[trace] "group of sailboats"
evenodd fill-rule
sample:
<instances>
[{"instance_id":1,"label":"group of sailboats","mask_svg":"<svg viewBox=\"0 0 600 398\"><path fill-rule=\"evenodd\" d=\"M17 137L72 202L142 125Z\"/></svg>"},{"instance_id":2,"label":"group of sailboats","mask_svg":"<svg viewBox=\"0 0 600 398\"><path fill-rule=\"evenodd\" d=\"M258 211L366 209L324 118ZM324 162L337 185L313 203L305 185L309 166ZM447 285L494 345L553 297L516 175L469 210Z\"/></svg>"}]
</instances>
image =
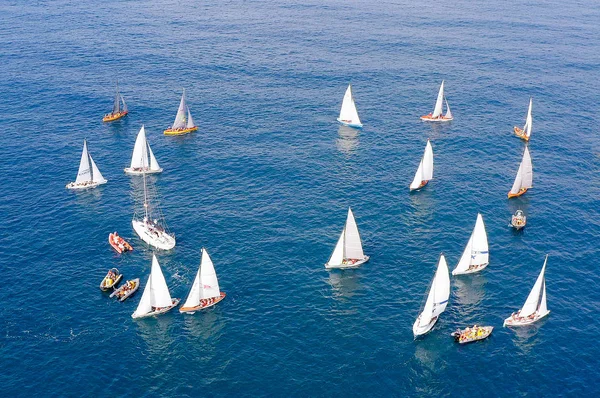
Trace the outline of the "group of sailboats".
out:
<instances>
[{"instance_id":1,"label":"group of sailboats","mask_svg":"<svg viewBox=\"0 0 600 398\"><path fill-rule=\"evenodd\" d=\"M509 199L523 195L528 189L532 188L533 172L531 158L527 144L525 147L520 165L512 187L508 194ZM514 129L515 135L526 141L528 143L530 139L532 128L532 98L530 98L529 106L524 127L522 129L515 126Z\"/></svg>"},{"instance_id":2,"label":"group of sailboats","mask_svg":"<svg viewBox=\"0 0 600 398\"><path fill-rule=\"evenodd\" d=\"M213 263L205 248L201 248L202 256L200 265L189 293L184 305L179 309L181 313L193 314L197 311L209 308L213 306L225 298L226 294L220 290L218 280ZM177 306L180 302L180 298L172 298L160 265L155 255L153 254L151 269L142 297L135 312L131 315L134 319L147 317L161 314L169 311Z\"/></svg>"}]
</instances>

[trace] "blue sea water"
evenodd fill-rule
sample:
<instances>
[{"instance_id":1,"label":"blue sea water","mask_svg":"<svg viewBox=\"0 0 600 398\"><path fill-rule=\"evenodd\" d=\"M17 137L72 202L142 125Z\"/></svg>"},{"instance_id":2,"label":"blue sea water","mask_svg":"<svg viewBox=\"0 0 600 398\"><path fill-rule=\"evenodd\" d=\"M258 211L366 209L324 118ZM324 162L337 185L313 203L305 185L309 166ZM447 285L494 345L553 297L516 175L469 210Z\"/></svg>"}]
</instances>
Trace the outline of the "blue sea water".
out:
<instances>
[{"instance_id":1,"label":"blue sea water","mask_svg":"<svg viewBox=\"0 0 600 398\"><path fill-rule=\"evenodd\" d=\"M599 173L600 9L595 1L538 0L523 4L458 0L422 3L407 1L307 1L295 4L281 0L201 2L172 1L5 1L0 2L0 106L1 274L4 282L0 295L0 381L3 395L122 396L454 396L485 393L492 396L598 396L598 311ZM186 317L174 311L160 317L136 321L131 318L142 292L122 304L111 300L97 288L107 269L116 266L128 277L148 278L152 253L134 234L130 224L140 179L124 175L136 135L142 123L164 173L151 178L158 191L165 218L178 239L175 250L157 253L173 297L185 298L200 261L200 247L208 248L227 298L211 310ZM454 269L479 213L483 213L490 244L490 266L471 277L452 278L451 302L432 333L414 342L411 326L419 313L441 251ZM348 205L353 207L370 262L355 271L325 271L324 266L342 229ZM502 328L502 320L522 305L542 266L545 254L549 254L546 278L550 316L535 326L514 330ZM531 150L535 187L519 199L507 199L525 144L512 135L512 126L523 124L530 95L534 98ZM96 189L75 194L63 187L76 176L83 138L108 183ZM161 131L172 123L183 87L200 131L183 137L164 137ZM428 137L435 153L435 179L420 193L407 192ZM344 90L351 81L364 130L345 128L335 123ZM490 339L467 347L455 345L449 335L456 327L476 323L495 326ZM417 117L432 110L441 79L456 120L445 125L425 124ZM119 122L102 124L102 115L110 110L117 77L131 113ZM117 256L107 243L107 234L115 229L130 240L136 251ZM529 226L520 234L506 226L517 207L526 210Z\"/></svg>"}]
</instances>

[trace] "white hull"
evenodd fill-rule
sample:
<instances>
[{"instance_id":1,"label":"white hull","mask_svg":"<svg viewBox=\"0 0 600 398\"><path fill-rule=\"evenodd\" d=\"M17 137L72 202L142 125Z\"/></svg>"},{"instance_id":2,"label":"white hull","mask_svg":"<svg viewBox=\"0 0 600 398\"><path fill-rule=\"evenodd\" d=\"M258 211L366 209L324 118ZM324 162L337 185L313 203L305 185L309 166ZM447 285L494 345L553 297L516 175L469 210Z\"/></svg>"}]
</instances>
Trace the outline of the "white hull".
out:
<instances>
[{"instance_id":1,"label":"white hull","mask_svg":"<svg viewBox=\"0 0 600 398\"><path fill-rule=\"evenodd\" d=\"M362 128L363 126L364 125L360 123L356 123L348 122L344 121L339 118L337 118L337 121L343 125L356 128Z\"/></svg>"},{"instance_id":2,"label":"white hull","mask_svg":"<svg viewBox=\"0 0 600 398\"><path fill-rule=\"evenodd\" d=\"M161 168L155 170L149 169L149 168L143 171L141 170L134 170L131 168L125 168L124 171L126 174L133 175L143 175L145 171L145 174L153 174L160 173L164 170Z\"/></svg>"},{"instance_id":3,"label":"white hull","mask_svg":"<svg viewBox=\"0 0 600 398\"><path fill-rule=\"evenodd\" d=\"M158 230L151 231L148 229L146 224L142 221L136 220L132 220L132 225L134 230L143 241L150 245L163 250L170 250L175 246L176 242L174 237L169 235L164 231L156 231Z\"/></svg>"},{"instance_id":4,"label":"white hull","mask_svg":"<svg viewBox=\"0 0 600 398\"><path fill-rule=\"evenodd\" d=\"M415 338L416 338L429 332L433 328L439 317L437 316L432 318L432 319L428 325L424 326L419 326L419 323L421 316L419 316L413 325L413 333Z\"/></svg>"},{"instance_id":5,"label":"white hull","mask_svg":"<svg viewBox=\"0 0 600 398\"><path fill-rule=\"evenodd\" d=\"M74 182L72 182L66 185L67 190L68 189L77 190L82 190L92 188L94 188L100 185L107 183L107 179L101 182L92 182L80 183L78 184Z\"/></svg>"},{"instance_id":6,"label":"white hull","mask_svg":"<svg viewBox=\"0 0 600 398\"><path fill-rule=\"evenodd\" d=\"M132 314L132 318L135 319L139 319L151 316L153 316L165 313L169 311L178 305L181 299L175 298L173 299L172 300L172 305L168 307L163 308L159 310L152 311L148 313L142 315L138 315Z\"/></svg>"},{"instance_id":7,"label":"white hull","mask_svg":"<svg viewBox=\"0 0 600 398\"><path fill-rule=\"evenodd\" d=\"M525 326L530 325L542 319L547 316L550 312L551 311L547 311L544 315L540 315L536 313L535 317L532 319L527 318L525 319L516 319L512 318L512 316L505 319L503 325L504 327L509 326L509 327L514 326Z\"/></svg>"},{"instance_id":8,"label":"white hull","mask_svg":"<svg viewBox=\"0 0 600 398\"><path fill-rule=\"evenodd\" d=\"M464 275L469 274L476 273L481 271L487 267L489 263L485 263L477 266L469 270L461 271L453 270L452 273L453 276L460 275Z\"/></svg>"},{"instance_id":9,"label":"white hull","mask_svg":"<svg viewBox=\"0 0 600 398\"><path fill-rule=\"evenodd\" d=\"M369 261L370 257L366 255L363 259L359 260L352 264L332 264L326 263L325 266L328 269L348 269L357 268L361 265Z\"/></svg>"}]
</instances>

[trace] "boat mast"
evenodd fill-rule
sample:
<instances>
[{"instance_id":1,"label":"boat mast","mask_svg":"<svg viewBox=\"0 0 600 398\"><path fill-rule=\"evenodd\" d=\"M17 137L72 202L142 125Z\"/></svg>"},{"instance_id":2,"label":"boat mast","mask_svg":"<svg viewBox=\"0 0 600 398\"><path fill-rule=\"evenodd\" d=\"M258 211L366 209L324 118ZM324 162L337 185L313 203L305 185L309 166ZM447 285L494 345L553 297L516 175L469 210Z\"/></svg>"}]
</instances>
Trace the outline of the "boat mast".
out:
<instances>
[{"instance_id":1,"label":"boat mast","mask_svg":"<svg viewBox=\"0 0 600 398\"><path fill-rule=\"evenodd\" d=\"M143 164L143 161L142 164L143 185L144 189L144 206L145 218L147 222L148 220L148 211L147 194L146 173L146 169ZM142 150L142 155L145 160L147 158L146 147L146 145L145 144Z\"/></svg>"}]
</instances>

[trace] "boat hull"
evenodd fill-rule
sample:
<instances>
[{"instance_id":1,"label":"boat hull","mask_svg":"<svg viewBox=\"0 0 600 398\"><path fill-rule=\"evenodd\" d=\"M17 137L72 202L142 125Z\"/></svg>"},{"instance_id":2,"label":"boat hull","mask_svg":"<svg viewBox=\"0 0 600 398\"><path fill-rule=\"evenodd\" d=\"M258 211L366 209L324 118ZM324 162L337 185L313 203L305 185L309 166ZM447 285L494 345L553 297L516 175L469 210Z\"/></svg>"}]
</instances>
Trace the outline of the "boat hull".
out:
<instances>
[{"instance_id":1,"label":"boat hull","mask_svg":"<svg viewBox=\"0 0 600 398\"><path fill-rule=\"evenodd\" d=\"M215 305L219 302L223 300L226 296L225 292L220 292L220 296L215 298L213 302L202 305L202 304L197 306L191 307L180 307L179 311L182 313L194 314L197 311L206 309L211 307Z\"/></svg>"},{"instance_id":2,"label":"boat hull","mask_svg":"<svg viewBox=\"0 0 600 398\"><path fill-rule=\"evenodd\" d=\"M171 128L164 130L164 135L172 136L188 134L188 133L199 130L198 129L198 128L199 127L195 126L194 127L182 129L171 129Z\"/></svg>"},{"instance_id":3,"label":"boat hull","mask_svg":"<svg viewBox=\"0 0 600 398\"><path fill-rule=\"evenodd\" d=\"M437 122L448 122L453 120L453 116L449 118L442 115L439 116L434 118L431 113L427 115L421 116L420 119L424 121Z\"/></svg>"},{"instance_id":4,"label":"boat hull","mask_svg":"<svg viewBox=\"0 0 600 398\"><path fill-rule=\"evenodd\" d=\"M153 170L149 168L144 170L135 170L132 168L125 168L124 171L127 174L132 175L136 175L151 174L161 173L163 170L163 168L161 168Z\"/></svg>"},{"instance_id":5,"label":"boat hull","mask_svg":"<svg viewBox=\"0 0 600 398\"><path fill-rule=\"evenodd\" d=\"M361 265L369 261L370 257L368 256L363 257L365 258L356 261L352 263L332 264L326 263L325 266L328 269L348 269L357 268Z\"/></svg>"},{"instance_id":6,"label":"boat hull","mask_svg":"<svg viewBox=\"0 0 600 398\"><path fill-rule=\"evenodd\" d=\"M508 194L508 199L518 197L526 193L528 189L526 188L522 188L519 192L514 194L509 191Z\"/></svg>"},{"instance_id":7,"label":"boat hull","mask_svg":"<svg viewBox=\"0 0 600 398\"><path fill-rule=\"evenodd\" d=\"M503 325L505 327L512 327L525 326L530 325L544 318L549 315L550 311L548 311L544 314L539 315L538 313L534 318L517 319L513 318L512 317L512 316L505 319Z\"/></svg>"},{"instance_id":8,"label":"boat hull","mask_svg":"<svg viewBox=\"0 0 600 398\"><path fill-rule=\"evenodd\" d=\"M148 244L156 248L163 250L170 250L175 246L176 242L174 237L168 234L164 231L155 231L153 232L149 230L146 225L143 221L139 221L134 219L132 222L133 229L140 238L141 239Z\"/></svg>"},{"instance_id":9,"label":"boat hull","mask_svg":"<svg viewBox=\"0 0 600 398\"><path fill-rule=\"evenodd\" d=\"M116 296L117 299L121 302L125 301L128 298L134 294L138 289L140 285L139 281L139 277L135 279L130 281L135 283L135 287L125 292L124 296L119 296L119 294L125 287L129 281L128 281L122 286L118 289L115 290L109 297L111 298Z\"/></svg>"},{"instance_id":10,"label":"boat hull","mask_svg":"<svg viewBox=\"0 0 600 398\"><path fill-rule=\"evenodd\" d=\"M102 120L104 121L102 122L111 122L119 119L127 115L129 113L126 111L124 112L119 112L115 114L112 113L110 114L105 115Z\"/></svg>"},{"instance_id":11,"label":"boat hull","mask_svg":"<svg viewBox=\"0 0 600 398\"><path fill-rule=\"evenodd\" d=\"M100 185L107 183L107 180L105 180L101 182L92 182L80 183L78 184L74 182L72 182L66 185L67 190L68 189L75 190L82 190L94 188Z\"/></svg>"},{"instance_id":12,"label":"boat hull","mask_svg":"<svg viewBox=\"0 0 600 398\"><path fill-rule=\"evenodd\" d=\"M117 253L121 254L124 252L133 250L132 246L122 238L118 236L119 240L119 243L115 242L114 235L113 233L110 233L108 239L109 243ZM122 249L120 245L122 245Z\"/></svg>"},{"instance_id":13,"label":"boat hull","mask_svg":"<svg viewBox=\"0 0 600 398\"><path fill-rule=\"evenodd\" d=\"M514 132L516 136L526 141L529 141L530 139L531 138L527 136L524 130L516 126L514 128Z\"/></svg>"},{"instance_id":14,"label":"boat hull","mask_svg":"<svg viewBox=\"0 0 600 398\"><path fill-rule=\"evenodd\" d=\"M456 269L452 271L452 275L454 276L471 274L479 272L486 268L489 264L490 263L483 263L485 264L481 264L473 266L472 266L468 269L464 271L457 271Z\"/></svg>"},{"instance_id":15,"label":"boat hull","mask_svg":"<svg viewBox=\"0 0 600 398\"><path fill-rule=\"evenodd\" d=\"M339 118L337 118L337 121L341 124L346 126L355 128L360 129L363 127L363 124L359 123L354 123L342 120Z\"/></svg>"},{"instance_id":16,"label":"boat hull","mask_svg":"<svg viewBox=\"0 0 600 398\"><path fill-rule=\"evenodd\" d=\"M179 298L176 298L172 299L172 305L168 307L161 308L160 310L155 310L145 314L136 316L132 313L132 318L135 319L139 319L162 314L168 312L179 304L180 300Z\"/></svg>"},{"instance_id":17,"label":"boat hull","mask_svg":"<svg viewBox=\"0 0 600 398\"><path fill-rule=\"evenodd\" d=\"M483 332L481 335L467 336L462 335L468 331L462 329L457 337L456 332L451 335L456 339L459 344L466 344L485 339L490 336L493 330L493 326L485 326L480 328Z\"/></svg>"},{"instance_id":18,"label":"boat hull","mask_svg":"<svg viewBox=\"0 0 600 398\"><path fill-rule=\"evenodd\" d=\"M410 192L417 191L421 189L426 186L429 182L431 180L424 180L426 181L422 181L420 185L416 188L409 188Z\"/></svg>"},{"instance_id":19,"label":"boat hull","mask_svg":"<svg viewBox=\"0 0 600 398\"><path fill-rule=\"evenodd\" d=\"M424 335L431 331L439 318L438 316L433 317L429 323L425 326L420 326L419 323L421 316L420 314L419 316L413 325L413 332L415 339L420 336Z\"/></svg>"}]
</instances>

